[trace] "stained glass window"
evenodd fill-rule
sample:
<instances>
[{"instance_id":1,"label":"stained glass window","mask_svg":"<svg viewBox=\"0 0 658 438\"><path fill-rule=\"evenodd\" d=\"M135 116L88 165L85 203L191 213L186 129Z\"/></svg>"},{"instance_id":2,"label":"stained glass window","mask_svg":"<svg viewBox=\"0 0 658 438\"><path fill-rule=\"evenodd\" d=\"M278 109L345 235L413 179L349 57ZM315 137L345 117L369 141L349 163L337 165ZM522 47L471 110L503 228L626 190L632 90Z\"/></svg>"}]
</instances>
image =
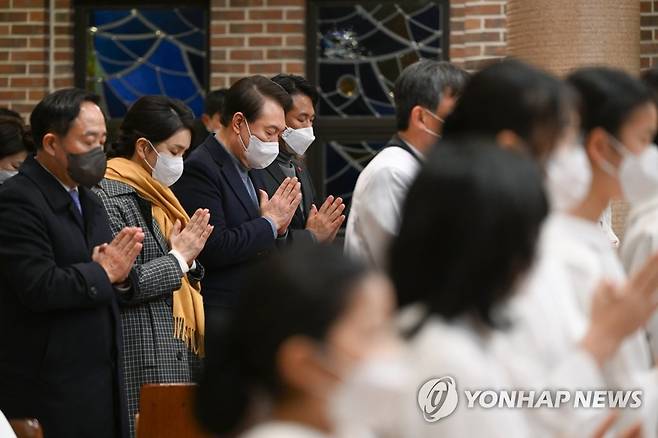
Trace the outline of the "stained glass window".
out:
<instances>
[{"instance_id":1,"label":"stained glass window","mask_svg":"<svg viewBox=\"0 0 658 438\"><path fill-rule=\"evenodd\" d=\"M420 0L394 1L334 1L310 0L309 5L309 20L315 20L311 22L309 72L320 93L318 132L322 142L315 147L322 150L321 158L323 178L321 182L326 193L339 195L349 200L360 171L385 144L385 140L394 130L394 116L393 87L403 68L422 58L441 60L447 59L447 46L448 2ZM369 126L371 120L389 120L387 133L380 132L364 136L359 126ZM342 125L352 132L350 141L343 132L340 142L335 138ZM322 130L322 120L333 119L330 130Z\"/></svg>"},{"instance_id":2,"label":"stained glass window","mask_svg":"<svg viewBox=\"0 0 658 438\"><path fill-rule=\"evenodd\" d=\"M327 173L325 180L325 185L327 193L342 197L348 206L351 202L352 194L356 180L361 171L378 151L385 146L385 141L381 142L349 142L329 141L324 146L326 168L334 170L331 174Z\"/></svg>"},{"instance_id":3,"label":"stained glass window","mask_svg":"<svg viewBox=\"0 0 658 438\"><path fill-rule=\"evenodd\" d=\"M442 59L442 9L440 4L424 1L407 1L403 3L357 2L350 6L322 6L318 7L317 30L318 57L317 62L318 84L321 94L319 113L324 116L393 116L395 111L393 104L393 85L403 68L421 58Z\"/></svg>"},{"instance_id":4,"label":"stained glass window","mask_svg":"<svg viewBox=\"0 0 658 438\"><path fill-rule=\"evenodd\" d=\"M94 8L88 10L86 82L87 87L101 96L108 115L113 118L122 118L128 107L140 96L150 94L162 94L182 100L199 116L203 110L203 98L207 85L207 8L191 6L171 8Z\"/></svg>"}]
</instances>

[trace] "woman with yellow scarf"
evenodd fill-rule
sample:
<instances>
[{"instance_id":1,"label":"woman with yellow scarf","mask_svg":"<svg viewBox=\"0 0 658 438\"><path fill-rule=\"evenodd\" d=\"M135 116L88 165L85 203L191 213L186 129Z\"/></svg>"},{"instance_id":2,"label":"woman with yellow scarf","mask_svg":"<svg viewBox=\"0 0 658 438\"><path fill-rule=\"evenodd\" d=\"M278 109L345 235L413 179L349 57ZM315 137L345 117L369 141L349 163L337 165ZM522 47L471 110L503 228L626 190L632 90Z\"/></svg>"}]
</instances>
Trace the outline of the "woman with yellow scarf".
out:
<instances>
[{"instance_id":1,"label":"woman with yellow scarf","mask_svg":"<svg viewBox=\"0 0 658 438\"><path fill-rule=\"evenodd\" d=\"M136 101L128 111L121 125L118 139L108 151L109 160L105 177L95 190L105 205L113 232L117 233L126 226L142 227L145 235L142 252L137 259L131 273L134 289L120 296L123 336L122 367L126 386L131 436L135 435L134 420L138 410L140 389L145 383L178 383L194 381L204 349L204 316L200 285L204 268L195 260L213 229L209 224L209 210L198 209L190 219L169 187L179 178L183 170L183 154L190 146L194 116L190 109L182 102L162 96L145 96Z\"/></svg>"}]
</instances>

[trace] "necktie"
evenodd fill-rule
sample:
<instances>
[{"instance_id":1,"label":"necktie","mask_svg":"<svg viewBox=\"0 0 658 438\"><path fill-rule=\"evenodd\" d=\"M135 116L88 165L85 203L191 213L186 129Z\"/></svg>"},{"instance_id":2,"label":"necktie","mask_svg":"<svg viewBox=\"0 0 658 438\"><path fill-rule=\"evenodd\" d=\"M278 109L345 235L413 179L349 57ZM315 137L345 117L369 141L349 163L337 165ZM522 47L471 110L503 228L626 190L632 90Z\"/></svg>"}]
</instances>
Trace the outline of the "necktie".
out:
<instances>
[{"instance_id":1,"label":"necktie","mask_svg":"<svg viewBox=\"0 0 658 438\"><path fill-rule=\"evenodd\" d=\"M69 193L78 212L82 215L81 202L80 204L79 193L76 189L70 189Z\"/></svg>"},{"instance_id":2,"label":"necktie","mask_svg":"<svg viewBox=\"0 0 658 438\"><path fill-rule=\"evenodd\" d=\"M258 207L259 206L258 197L255 190L254 186L251 180L248 175L244 181L245 185L250 196L256 207Z\"/></svg>"}]
</instances>

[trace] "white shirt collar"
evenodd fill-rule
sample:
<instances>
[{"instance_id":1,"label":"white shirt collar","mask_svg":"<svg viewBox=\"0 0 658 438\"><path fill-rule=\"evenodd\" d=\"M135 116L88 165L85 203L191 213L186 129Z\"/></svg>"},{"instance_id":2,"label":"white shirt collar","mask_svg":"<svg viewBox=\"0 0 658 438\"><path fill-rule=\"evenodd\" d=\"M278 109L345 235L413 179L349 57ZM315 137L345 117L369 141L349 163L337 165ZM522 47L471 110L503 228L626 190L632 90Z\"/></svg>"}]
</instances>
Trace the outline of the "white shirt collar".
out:
<instances>
[{"instance_id":1,"label":"white shirt collar","mask_svg":"<svg viewBox=\"0 0 658 438\"><path fill-rule=\"evenodd\" d=\"M406 144L417 158L422 161L425 161L426 158L424 154L423 154L413 145L409 142L401 138L399 139Z\"/></svg>"},{"instance_id":2,"label":"white shirt collar","mask_svg":"<svg viewBox=\"0 0 658 438\"><path fill-rule=\"evenodd\" d=\"M570 233L575 239L584 241L596 248L607 249L612 249L610 242L598 221L594 222L566 213L555 213L550 220L560 226L560 230Z\"/></svg>"}]
</instances>

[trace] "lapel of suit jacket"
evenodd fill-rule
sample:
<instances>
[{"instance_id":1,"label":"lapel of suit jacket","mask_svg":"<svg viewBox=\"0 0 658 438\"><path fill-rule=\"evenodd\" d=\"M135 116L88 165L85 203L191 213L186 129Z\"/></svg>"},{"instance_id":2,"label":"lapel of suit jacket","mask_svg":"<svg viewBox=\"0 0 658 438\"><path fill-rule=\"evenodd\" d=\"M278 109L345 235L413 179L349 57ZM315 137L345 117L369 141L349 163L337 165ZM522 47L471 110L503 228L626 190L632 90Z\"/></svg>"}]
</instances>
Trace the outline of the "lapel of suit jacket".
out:
<instances>
[{"instance_id":1,"label":"lapel of suit jacket","mask_svg":"<svg viewBox=\"0 0 658 438\"><path fill-rule=\"evenodd\" d=\"M159 226L157 227L154 226L154 221L152 213L152 206L150 202L142 198L135 192L133 192L139 206L141 215L148 228L151 232L155 239L158 245L164 254L166 254L170 251L164 234L164 230L161 230Z\"/></svg>"},{"instance_id":2,"label":"lapel of suit jacket","mask_svg":"<svg viewBox=\"0 0 658 438\"><path fill-rule=\"evenodd\" d=\"M85 230L85 225L70 195L56 178L50 173L33 157L28 157L20 168L20 171L35 182L40 189L50 206L54 212L60 212L67 211L72 221L76 223L84 236ZM83 215L84 213L84 205L83 207Z\"/></svg>"},{"instance_id":3,"label":"lapel of suit jacket","mask_svg":"<svg viewBox=\"0 0 658 438\"><path fill-rule=\"evenodd\" d=\"M80 186L79 188L80 200L82 207L84 222L85 237L88 243L93 242L93 237L97 227L104 222L109 225L109 220L106 215L102 202L95 193L85 187Z\"/></svg>"},{"instance_id":4,"label":"lapel of suit jacket","mask_svg":"<svg viewBox=\"0 0 658 438\"><path fill-rule=\"evenodd\" d=\"M314 196L314 189L312 186L312 181L305 165L301 160L299 161L293 160L293 164L295 167L296 173L301 183L302 197L302 204L300 204L303 210L303 217L306 218L310 210L312 205L315 201ZM319 209L320 205L315 206Z\"/></svg>"},{"instance_id":5,"label":"lapel of suit jacket","mask_svg":"<svg viewBox=\"0 0 658 438\"><path fill-rule=\"evenodd\" d=\"M276 160L265 169L265 170L273 179L275 182L272 193L270 195L274 194L283 181L285 180L286 176Z\"/></svg>"},{"instance_id":6,"label":"lapel of suit jacket","mask_svg":"<svg viewBox=\"0 0 658 438\"><path fill-rule=\"evenodd\" d=\"M286 177L278 162L276 160L265 169L268 174L272 177L275 182L275 185L270 196L274 194L280 185L282 184ZM306 223L306 216L305 203L307 202L304 198L305 196L303 183L302 186L302 201L299 207L295 212L293 222L297 221L299 226L304 227ZM293 160L292 162L299 180L301 183L301 178L299 174L299 170L295 161Z\"/></svg>"},{"instance_id":7,"label":"lapel of suit jacket","mask_svg":"<svg viewBox=\"0 0 658 438\"><path fill-rule=\"evenodd\" d=\"M236 168L236 164L223 145L214 137L210 140L210 136L204 144L206 148L219 166L221 172L236 196L250 217L254 218L260 216L257 207L253 202Z\"/></svg>"}]
</instances>

